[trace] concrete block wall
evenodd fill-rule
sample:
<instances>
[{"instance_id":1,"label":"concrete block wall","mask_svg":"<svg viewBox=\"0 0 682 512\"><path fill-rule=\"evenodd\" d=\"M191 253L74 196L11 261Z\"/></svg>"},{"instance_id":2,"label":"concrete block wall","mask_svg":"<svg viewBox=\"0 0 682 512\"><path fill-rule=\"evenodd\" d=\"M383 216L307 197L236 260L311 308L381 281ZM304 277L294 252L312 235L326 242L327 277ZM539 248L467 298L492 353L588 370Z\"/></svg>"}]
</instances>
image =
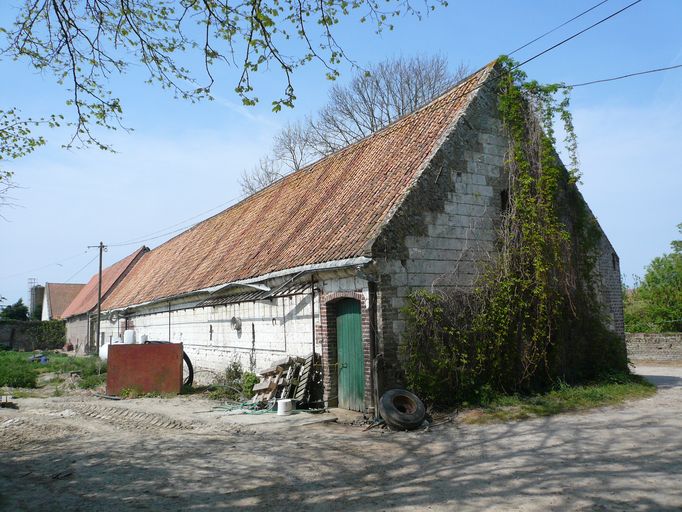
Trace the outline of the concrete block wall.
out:
<instances>
[{"instance_id":1,"label":"concrete block wall","mask_svg":"<svg viewBox=\"0 0 682 512\"><path fill-rule=\"evenodd\" d=\"M448 290L468 289L477 277L483 261L489 260L493 253L496 236L495 225L501 211L502 195L507 185L503 172L504 158L508 145L498 113L495 96L483 88L463 115L457 126L434 156L402 206L374 245L373 252L377 263L379 316L378 314L379 348L384 357L384 388L402 384L398 348L405 324L400 308L404 306L406 297L414 290L421 288Z\"/></svg>"},{"instance_id":2,"label":"concrete block wall","mask_svg":"<svg viewBox=\"0 0 682 512\"><path fill-rule=\"evenodd\" d=\"M632 361L653 361L680 362L682 365L682 333L627 333L625 335L628 357Z\"/></svg>"},{"instance_id":3,"label":"concrete block wall","mask_svg":"<svg viewBox=\"0 0 682 512\"><path fill-rule=\"evenodd\" d=\"M82 316L73 317L66 320L66 332L67 342L73 345L76 354L81 355L85 355L87 346L89 340L88 333L88 328L89 324L87 315L80 315Z\"/></svg>"},{"instance_id":4,"label":"concrete block wall","mask_svg":"<svg viewBox=\"0 0 682 512\"><path fill-rule=\"evenodd\" d=\"M597 264L598 278L598 297L600 298L609 328L621 337L625 337L624 317L621 274L620 269L619 258L606 236L602 233L599 248L600 253Z\"/></svg>"}]
</instances>

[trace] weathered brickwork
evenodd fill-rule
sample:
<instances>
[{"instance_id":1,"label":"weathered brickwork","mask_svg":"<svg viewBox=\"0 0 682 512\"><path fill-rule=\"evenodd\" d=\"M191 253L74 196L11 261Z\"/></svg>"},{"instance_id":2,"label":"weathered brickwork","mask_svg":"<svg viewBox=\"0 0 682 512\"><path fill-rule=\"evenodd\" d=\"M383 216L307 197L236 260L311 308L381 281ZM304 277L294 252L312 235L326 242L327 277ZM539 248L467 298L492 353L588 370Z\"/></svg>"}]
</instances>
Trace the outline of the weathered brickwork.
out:
<instances>
[{"instance_id":1,"label":"weathered brickwork","mask_svg":"<svg viewBox=\"0 0 682 512\"><path fill-rule=\"evenodd\" d=\"M677 361L682 362L682 333L626 333L625 337L627 346L628 358L632 361Z\"/></svg>"}]
</instances>

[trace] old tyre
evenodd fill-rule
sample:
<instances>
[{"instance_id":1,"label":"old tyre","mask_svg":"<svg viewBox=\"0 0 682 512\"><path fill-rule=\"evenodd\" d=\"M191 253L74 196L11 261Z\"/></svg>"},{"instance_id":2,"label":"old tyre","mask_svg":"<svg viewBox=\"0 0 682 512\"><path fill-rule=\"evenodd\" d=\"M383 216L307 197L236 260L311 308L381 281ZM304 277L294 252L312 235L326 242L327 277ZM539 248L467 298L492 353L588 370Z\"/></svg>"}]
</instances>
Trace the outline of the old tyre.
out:
<instances>
[{"instance_id":1,"label":"old tyre","mask_svg":"<svg viewBox=\"0 0 682 512\"><path fill-rule=\"evenodd\" d=\"M415 395L407 390L399 389L393 389L384 393L380 399L379 404L379 411L383 419L390 427L400 430L412 430L418 428L423 422L425 418L425 408L423 402Z\"/></svg>"}]
</instances>

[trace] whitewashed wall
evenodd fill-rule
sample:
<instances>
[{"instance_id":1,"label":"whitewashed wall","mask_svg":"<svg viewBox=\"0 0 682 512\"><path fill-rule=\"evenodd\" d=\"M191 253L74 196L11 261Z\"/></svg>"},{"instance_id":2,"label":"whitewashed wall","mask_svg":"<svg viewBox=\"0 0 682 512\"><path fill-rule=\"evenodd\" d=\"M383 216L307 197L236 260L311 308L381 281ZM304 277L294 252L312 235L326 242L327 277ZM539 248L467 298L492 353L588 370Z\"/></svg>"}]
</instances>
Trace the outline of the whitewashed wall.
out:
<instances>
[{"instance_id":1,"label":"whitewashed wall","mask_svg":"<svg viewBox=\"0 0 682 512\"><path fill-rule=\"evenodd\" d=\"M195 369L195 383L209 383L232 362L238 359L245 370L260 370L271 366L273 362L288 355L305 356L312 352L312 335L313 329L311 299L311 293L302 294L259 301L216 306L195 307L196 301L172 302L170 314L170 341L177 343L181 342ZM151 340L169 340L169 313L167 302L156 306L139 308L134 315L128 317L128 328L134 329L138 343L144 334ZM367 282L363 279L351 277L329 279L317 282L316 286L324 293L343 291L363 291L368 300ZM103 319L101 327L106 343L121 335L125 329L124 319L114 323ZM320 326L320 308L319 293L315 294L315 325ZM234 316L242 321L241 331L233 329L231 321ZM316 351L320 353L321 341L316 339Z\"/></svg>"}]
</instances>

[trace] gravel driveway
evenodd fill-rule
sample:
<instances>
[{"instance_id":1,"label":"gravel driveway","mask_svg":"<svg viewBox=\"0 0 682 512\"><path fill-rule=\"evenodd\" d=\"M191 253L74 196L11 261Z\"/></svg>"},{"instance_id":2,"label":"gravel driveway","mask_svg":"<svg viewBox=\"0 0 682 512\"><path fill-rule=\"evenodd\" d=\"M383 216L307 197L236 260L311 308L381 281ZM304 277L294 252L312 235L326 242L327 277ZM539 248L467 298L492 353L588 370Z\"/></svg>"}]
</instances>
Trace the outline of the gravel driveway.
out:
<instances>
[{"instance_id":1,"label":"gravel driveway","mask_svg":"<svg viewBox=\"0 0 682 512\"><path fill-rule=\"evenodd\" d=\"M280 428L236 424L227 417L203 413L208 405L194 400L137 400L114 402L68 398L25 401L19 411L0 410L0 510L81 510L85 511L170 510L266 510L408 510L682 510L682 367L644 367L636 368L660 387L657 396L615 407L520 422L481 426L440 425L425 432L385 433L332 423Z\"/></svg>"}]
</instances>

